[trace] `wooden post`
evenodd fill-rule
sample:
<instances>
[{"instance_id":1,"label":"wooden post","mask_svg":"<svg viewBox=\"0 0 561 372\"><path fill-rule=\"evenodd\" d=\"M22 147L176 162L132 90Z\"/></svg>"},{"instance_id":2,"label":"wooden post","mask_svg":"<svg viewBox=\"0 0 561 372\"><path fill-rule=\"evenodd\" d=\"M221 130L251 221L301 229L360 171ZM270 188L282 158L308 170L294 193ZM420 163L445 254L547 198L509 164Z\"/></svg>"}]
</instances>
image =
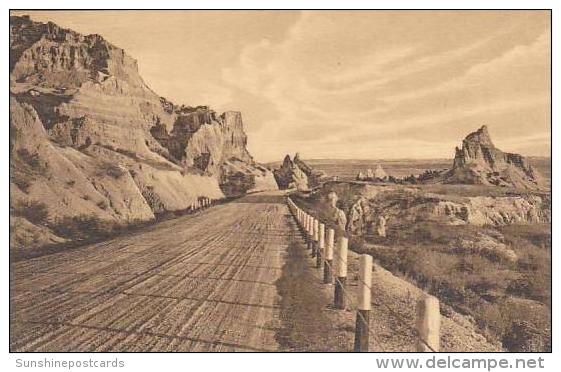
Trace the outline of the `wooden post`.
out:
<instances>
[{"instance_id":1,"label":"wooden post","mask_svg":"<svg viewBox=\"0 0 561 372\"><path fill-rule=\"evenodd\" d=\"M417 328L419 339L417 343L417 352L426 352L439 351L440 323L440 312L438 299L432 296L426 295L419 299L417 306Z\"/></svg>"},{"instance_id":2,"label":"wooden post","mask_svg":"<svg viewBox=\"0 0 561 372\"><path fill-rule=\"evenodd\" d=\"M328 228L327 234L324 257L326 263L324 266L324 284L333 284L333 276L332 272L333 264L334 235L334 231L332 228Z\"/></svg>"},{"instance_id":3,"label":"wooden post","mask_svg":"<svg viewBox=\"0 0 561 372\"><path fill-rule=\"evenodd\" d=\"M318 219L314 217L313 219L312 232L312 257L316 257L317 253L319 236L319 221Z\"/></svg>"},{"instance_id":4,"label":"wooden post","mask_svg":"<svg viewBox=\"0 0 561 372\"><path fill-rule=\"evenodd\" d=\"M308 249L312 249L313 245L313 224L314 226L313 218L310 214L308 217L308 225L307 232L308 242L307 247Z\"/></svg>"},{"instance_id":5,"label":"wooden post","mask_svg":"<svg viewBox=\"0 0 561 372\"><path fill-rule=\"evenodd\" d=\"M334 300L334 307L337 309L346 309L346 299L344 293L346 285L347 269L348 239L342 235L338 241L337 252L336 273L337 277L335 281Z\"/></svg>"},{"instance_id":6,"label":"wooden post","mask_svg":"<svg viewBox=\"0 0 561 372\"><path fill-rule=\"evenodd\" d=\"M369 323L371 308L371 293L372 271L372 256L365 254L360 256L359 267L359 287L358 306L356 322L354 350L356 352L369 352Z\"/></svg>"},{"instance_id":7,"label":"wooden post","mask_svg":"<svg viewBox=\"0 0 561 372\"><path fill-rule=\"evenodd\" d=\"M322 259L323 251L325 248L325 225L322 223L319 224L318 235L318 240L316 252L316 268L321 268L322 266Z\"/></svg>"}]
</instances>

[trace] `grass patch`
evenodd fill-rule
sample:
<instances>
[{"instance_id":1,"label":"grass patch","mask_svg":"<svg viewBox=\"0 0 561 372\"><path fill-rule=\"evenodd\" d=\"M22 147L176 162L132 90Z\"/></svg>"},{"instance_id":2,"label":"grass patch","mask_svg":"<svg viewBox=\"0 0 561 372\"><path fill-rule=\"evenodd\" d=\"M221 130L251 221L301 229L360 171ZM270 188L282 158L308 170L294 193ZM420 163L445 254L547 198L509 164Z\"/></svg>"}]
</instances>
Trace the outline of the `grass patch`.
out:
<instances>
[{"instance_id":1,"label":"grass patch","mask_svg":"<svg viewBox=\"0 0 561 372\"><path fill-rule=\"evenodd\" d=\"M22 200L24 201L19 201L10 206L10 214L17 216L22 217L26 219L30 222L37 225L43 225L47 224L49 217L48 209L45 203L32 200Z\"/></svg>"}]
</instances>

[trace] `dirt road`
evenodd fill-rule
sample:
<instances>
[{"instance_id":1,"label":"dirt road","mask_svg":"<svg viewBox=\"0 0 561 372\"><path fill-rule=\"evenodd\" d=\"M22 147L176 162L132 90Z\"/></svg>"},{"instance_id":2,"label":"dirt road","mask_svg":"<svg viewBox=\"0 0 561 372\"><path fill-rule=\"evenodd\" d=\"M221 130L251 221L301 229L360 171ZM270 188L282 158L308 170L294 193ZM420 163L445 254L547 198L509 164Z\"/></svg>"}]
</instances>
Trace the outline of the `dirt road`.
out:
<instances>
[{"instance_id":1,"label":"dirt road","mask_svg":"<svg viewBox=\"0 0 561 372\"><path fill-rule=\"evenodd\" d=\"M249 195L231 203L216 206L196 214L162 222L126 236L72 250L11 262L10 279L10 351L353 351L355 310L339 311L332 308L333 287L322 284L321 271L315 268L315 259L311 259L285 203L284 194L278 192ZM386 304L397 309L414 325L414 303L419 291L416 287L378 268L374 274L375 293L370 326L377 339L371 339L371 351L414 351L415 337L386 311ZM444 314L442 335L443 349L453 351L495 351L473 327L456 314ZM349 293L357 291L357 254L349 255Z\"/></svg>"},{"instance_id":2,"label":"dirt road","mask_svg":"<svg viewBox=\"0 0 561 372\"><path fill-rule=\"evenodd\" d=\"M322 322L320 308L330 301L326 296L303 285L299 277L311 275L312 268L307 264L294 265L287 262L301 259L305 251L293 245L299 241L293 220L288 214L282 193L249 195L232 203L216 206L197 214L163 222L131 235L72 250L11 263L11 322L10 343L12 351L264 351L313 349L314 335L322 329L309 332L308 328ZM329 337L331 332L327 331L320 337Z\"/></svg>"}]
</instances>

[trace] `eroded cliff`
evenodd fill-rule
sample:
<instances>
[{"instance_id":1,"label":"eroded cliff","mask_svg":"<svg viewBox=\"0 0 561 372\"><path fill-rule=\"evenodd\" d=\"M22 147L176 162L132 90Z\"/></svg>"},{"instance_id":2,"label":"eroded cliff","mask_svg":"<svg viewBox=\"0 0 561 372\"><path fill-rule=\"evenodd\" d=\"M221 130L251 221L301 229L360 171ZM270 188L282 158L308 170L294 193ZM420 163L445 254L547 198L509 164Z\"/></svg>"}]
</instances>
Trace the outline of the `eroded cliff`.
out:
<instances>
[{"instance_id":1,"label":"eroded cliff","mask_svg":"<svg viewBox=\"0 0 561 372\"><path fill-rule=\"evenodd\" d=\"M50 23L33 22L29 17L11 17L10 22L10 151L11 213L33 224L40 230L55 226L66 218L89 216L95 219L123 224L153 219L159 213L185 209L202 197L215 199L256 190L276 188L271 171L255 163L246 148L247 141L240 112L229 112L219 115L206 106L189 107L176 105L157 95L147 86L138 72L136 60L98 35L83 35ZM34 219L31 206L39 206L46 211L43 219ZM40 234L29 245L43 245L42 235L50 242L54 239L49 233Z\"/></svg>"}]
</instances>

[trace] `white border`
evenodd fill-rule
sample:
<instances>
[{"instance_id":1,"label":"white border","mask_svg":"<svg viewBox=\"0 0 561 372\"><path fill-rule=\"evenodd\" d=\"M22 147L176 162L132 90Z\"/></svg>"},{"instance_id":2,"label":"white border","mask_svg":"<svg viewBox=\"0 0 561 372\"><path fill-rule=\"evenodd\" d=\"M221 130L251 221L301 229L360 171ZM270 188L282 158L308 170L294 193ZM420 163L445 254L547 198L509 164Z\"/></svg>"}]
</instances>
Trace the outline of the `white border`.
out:
<instances>
[{"instance_id":1,"label":"white border","mask_svg":"<svg viewBox=\"0 0 561 372\"><path fill-rule=\"evenodd\" d=\"M30 369L15 368L16 358L37 359L46 356L50 358L79 360L88 358L103 359L118 358L126 362L126 368L116 369L122 371L212 371L216 370L231 371L239 370L261 372L265 370L272 372L285 372L293 368L300 370L347 371L376 369L372 359L384 355L366 354L227 354L59 354L8 354L8 305L9 301L8 268L9 225L8 220L9 201L8 182L8 126L8 59L7 52L1 62L3 86L1 104L3 117L2 136L4 143L3 149L0 153L2 172L5 176L1 184L2 222L2 240L5 244L1 252L2 258L1 312L3 321L0 325L0 347L2 371L17 371ZM283 9L303 8L316 9L328 8L337 9L360 8L395 9L442 9L553 9L553 67L561 66L559 62L559 29L561 8L556 1L383 1L370 2L352 0L340 1L325 0L320 2L285 0L281 1L235 1L176 2L163 0L155 2L97 0L93 2L73 1L5 1L5 12L1 20L5 41L9 45L8 28L8 8L24 9L65 8L79 9L110 8L179 8L206 9L210 8ZM553 274L553 314L559 307L561 282L555 268L561 266L560 257L556 250L560 237L559 197L553 199ZM561 371L561 336L560 317L553 320L553 354L544 354L546 371ZM552 138L553 162L552 182L555 196L559 194L558 172L559 168L559 129L553 124ZM554 67L553 72L553 108L552 123L559 117L559 75ZM521 356L514 354L476 354L480 358L491 357L514 359ZM425 356L417 354L393 354L384 356L399 357ZM469 357L475 354L455 354L454 357ZM8 50L8 45L3 50Z\"/></svg>"}]
</instances>

